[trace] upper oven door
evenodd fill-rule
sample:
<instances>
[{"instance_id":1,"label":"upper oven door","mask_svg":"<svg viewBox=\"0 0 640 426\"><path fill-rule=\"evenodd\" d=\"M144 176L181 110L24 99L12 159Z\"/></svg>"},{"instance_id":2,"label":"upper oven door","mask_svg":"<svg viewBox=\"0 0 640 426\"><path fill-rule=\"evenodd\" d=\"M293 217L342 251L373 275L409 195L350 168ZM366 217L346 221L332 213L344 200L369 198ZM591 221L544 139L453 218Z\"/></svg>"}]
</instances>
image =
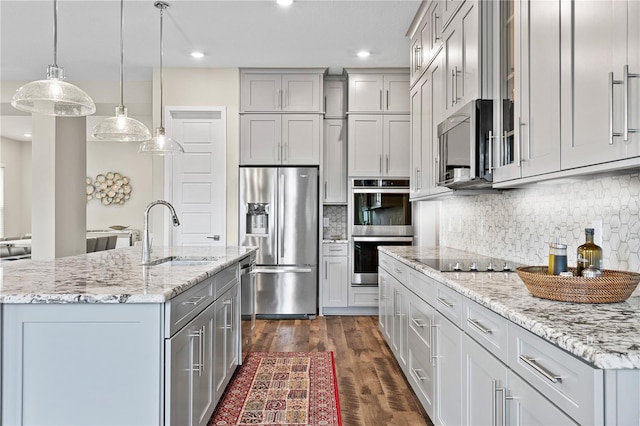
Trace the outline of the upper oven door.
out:
<instances>
[{"instance_id":1,"label":"upper oven door","mask_svg":"<svg viewBox=\"0 0 640 426\"><path fill-rule=\"evenodd\" d=\"M413 236L411 207L408 188L352 188L352 200L350 212L350 222L352 229L352 235L357 236L377 235L400 236Z\"/></svg>"}]
</instances>

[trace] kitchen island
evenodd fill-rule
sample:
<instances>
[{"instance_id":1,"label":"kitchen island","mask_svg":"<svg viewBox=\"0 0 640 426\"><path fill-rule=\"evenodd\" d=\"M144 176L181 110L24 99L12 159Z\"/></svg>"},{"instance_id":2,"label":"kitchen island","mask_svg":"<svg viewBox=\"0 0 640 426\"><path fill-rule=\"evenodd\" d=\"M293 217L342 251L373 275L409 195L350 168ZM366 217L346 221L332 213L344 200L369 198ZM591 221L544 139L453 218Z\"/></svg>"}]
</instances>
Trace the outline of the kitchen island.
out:
<instances>
[{"instance_id":1,"label":"kitchen island","mask_svg":"<svg viewBox=\"0 0 640 426\"><path fill-rule=\"evenodd\" d=\"M141 266L141 247L129 247L47 261L24 260L0 263L0 300L2 312L2 424L103 424L116 425L205 424L240 359L239 262L257 249L244 247L217 247L153 248L152 261L169 260L152 266Z\"/></svg>"},{"instance_id":2,"label":"kitchen island","mask_svg":"<svg viewBox=\"0 0 640 426\"><path fill-rule=\"evenodd\" d=\"M627 301L610 304L585 304L550 301L532 296L515 272L441 272L426 265L424 259L445 258L473 259L475 254L443 248L404 247L380 247L381 274L380 301L390 300L392 315L385 317L388 307L381 301L381 330L392 338L390 346L397 344L396 355L409 381L435 423L475 424L501 420L506 424L638 424L640 420L640 290L636 290ZM428 362L419 356L421 352L429 354ZM438 382L444 376L446 385Z\"/></svg>"}]
</instances>

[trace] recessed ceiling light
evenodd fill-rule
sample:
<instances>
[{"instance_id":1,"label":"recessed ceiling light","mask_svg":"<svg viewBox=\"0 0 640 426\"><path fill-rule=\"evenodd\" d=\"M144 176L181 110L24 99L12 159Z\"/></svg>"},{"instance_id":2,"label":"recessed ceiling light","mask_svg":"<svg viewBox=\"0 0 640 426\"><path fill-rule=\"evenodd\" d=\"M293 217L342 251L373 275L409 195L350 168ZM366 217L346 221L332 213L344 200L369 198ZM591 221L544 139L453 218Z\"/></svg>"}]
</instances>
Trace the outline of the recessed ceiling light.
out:
<instances>
[{"instance_id":1,"label":"recessed ceiling light","mask_svg":"<svg viewBox=\"0 0 640 426\"><path fill-rule=\"evenodd\" d=\"M288 6L292 5L293 1L294 0L276 0L276 3L281 6Z\"/></svg>"},{"instance_id":2,"label":"recessed ceiling light","mask_svg":"<svg viewBox=\"0 0 640 426\"><path fill-rule=\"evenodd\" d=\"M193 58L200 59L204 57L206 55L202 52L194 51L195 52L191 52L190 54Z\"/></svg>"},{"instance_id":3,"label":"recessed ceiling light","mask_svg":"<svg viewBox=\"0 0 640 426\"><path fill-rule=\"evenodd\" d=\"M23 136L27 138L31 138L32 136L32 134L28 133L24 133Z\"/></svg>"},{"instance_id":4,"label":"recessed ceiling light","mask_svg":"<svg viewBox=\"0 0 640 426\"><path fill-rule=\"evenodd\" d=\"M357 56L361 58L365 58L369 57L371 53L368 51L359 51L357 54Z\"/></svg>"}]
</instances>

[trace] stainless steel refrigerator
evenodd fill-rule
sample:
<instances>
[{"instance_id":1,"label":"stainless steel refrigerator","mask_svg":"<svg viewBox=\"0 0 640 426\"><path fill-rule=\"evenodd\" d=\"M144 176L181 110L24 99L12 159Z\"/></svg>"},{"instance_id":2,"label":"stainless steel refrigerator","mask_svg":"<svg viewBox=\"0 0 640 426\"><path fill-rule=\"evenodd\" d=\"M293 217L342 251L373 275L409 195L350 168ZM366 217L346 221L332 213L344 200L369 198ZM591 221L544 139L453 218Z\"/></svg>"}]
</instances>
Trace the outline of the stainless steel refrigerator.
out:
<instances>
[{"instance_id":1,"label":"stainless steel refrigerator","mask_svg":"<svg viewBox=\"0 0 640 426\"><path fill-rule=\"evenodd\" d=\"M241 246L257 246L256 272L255 314L261 316L302 315L315 315L317 311L318 279L317 269L318 259L318 169L305 167L240 167L239 222L240 233L239 240Z\"/></svg>"}]
</instances>

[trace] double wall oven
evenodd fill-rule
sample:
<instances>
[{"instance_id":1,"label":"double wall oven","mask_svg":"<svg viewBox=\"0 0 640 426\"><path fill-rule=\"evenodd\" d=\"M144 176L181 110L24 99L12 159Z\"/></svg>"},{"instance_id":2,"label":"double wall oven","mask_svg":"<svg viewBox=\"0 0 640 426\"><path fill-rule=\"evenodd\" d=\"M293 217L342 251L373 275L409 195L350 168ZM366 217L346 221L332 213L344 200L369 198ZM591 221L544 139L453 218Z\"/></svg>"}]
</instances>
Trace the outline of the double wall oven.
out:
<instances>
[{"instance_id":1,"label":"double wall oven","mask_svg":"<svg viewBox=\"0 0 640 426\"><path fill-rule=\"evenodd\" d=\"M378 246L412 245L413 241L412 210L409 198L409 180L403 179L352 179L350 201L348 209L348 218L350 226L351 252L351 286L378 286Z\"/></svg>"}]
</instances>

